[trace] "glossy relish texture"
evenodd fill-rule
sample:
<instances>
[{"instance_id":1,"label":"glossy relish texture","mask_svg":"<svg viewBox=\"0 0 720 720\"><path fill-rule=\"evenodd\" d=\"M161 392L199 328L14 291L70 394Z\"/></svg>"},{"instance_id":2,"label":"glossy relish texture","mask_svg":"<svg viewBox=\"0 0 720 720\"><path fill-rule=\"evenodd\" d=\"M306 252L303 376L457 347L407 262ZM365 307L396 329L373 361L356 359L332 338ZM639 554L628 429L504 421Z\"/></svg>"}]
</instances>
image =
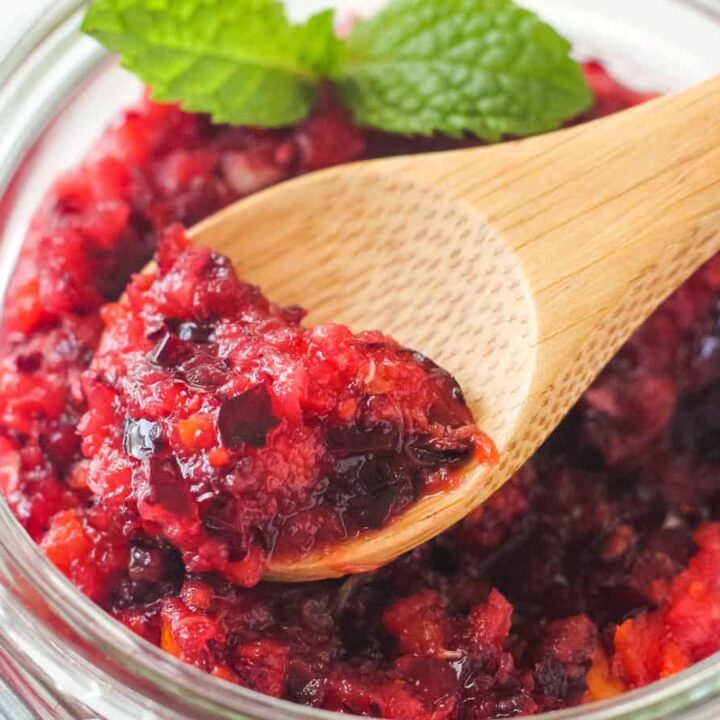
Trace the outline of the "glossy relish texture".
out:
<instances>
[{"instance_id":1,"label":"glossy relish texture","mask_svg":"<svg viewBox=\"0 0 720 720\"><path fill-rule=\"evenodd\" d=\"M347 327L331 323L303 328L301 308L273 306L255 287L239 281L229 259L189 243L181 226L173 225L161 235L155 272L135 275L121 302L104 305L105 332L82 384L90 407L81 421L82 449L89 462L86 483L104 509L124 515L123 535L159 537L180 551L187 572L217 572L229 581L249 587L257 584L270 556L288 561L385 524L423 495L443 491L472 459L489 466L498 458L491 441L476 428L456 381L431 361L374 330L353 335Z\"/></svg>"},{"instance_id":2,"label":"glossy relish texture","mask_svg":"<svg viewBox=\"0 0 720 720\"><path fill-rule=\"evenodd\" d=\"M339 581L247 588L257 578L254 552L268 551L267 508L261 508L258 539L227 495L225 471L243 455L261 459L271 438L281 447L273 468L303 467L303 451L315 463L331 438L301 424L306 437L296 444L287 437L294 393L279 398L271 381L238 384L221 397L213 392L234 368L219 366L218 347L258 351L239 330L248 320L272 326L288 345L266 344L294 367L307 367L309 343L331 343L359 361L393 358L431 394L453 397L450 379L380 336L359 341L333 326L319 337L300 329L298 311L272 307L253 289L237 281L222 259L185 247L175 222L188 226L234 200L292 176L353 159L453 147L458 143L441 138L414 141L358 128L329 100L304 122L281 131L211 125L206 118L144 100L117 120L79 169L60 177L36 213L8 295L0 344L0 485L17 518L71 581L127 627L168 652L214 675L267 694L318 707L362 715L423 720L474 720L537 713L615 694L676 672L720 648L720 266L720 257L709 262L668 300L629 341L538 454L493 498L454 528L381 570ZM170 297L150 279L135 280L129 293L138 313L115 303L129 280L150 258L162 234L161 276L175 278L180 295L193 286L206 301L153 314ZM595 63L585 67L597 99L586 119L623 109L646 99L620 86ZM362 476L358 469L396 430L387 433L336 434L333 462ZM456 454L469 420L457 401L439 422L455 442L448 455ZM370 491L368 524L386 516L388 503ZM216 293L239 301L207 314ZM437 445L432 443L415 457L437 461ZM249 488L272 477L249 472ZM183 462L182 493L177 492L178 457ZM330 392L337 419L342 402ZM344 407L349 419L359 410L351 403ZM111 329L97 352L104 325ZM173 395L181 382L192 390Z\"/></svg>"}]
</instances>

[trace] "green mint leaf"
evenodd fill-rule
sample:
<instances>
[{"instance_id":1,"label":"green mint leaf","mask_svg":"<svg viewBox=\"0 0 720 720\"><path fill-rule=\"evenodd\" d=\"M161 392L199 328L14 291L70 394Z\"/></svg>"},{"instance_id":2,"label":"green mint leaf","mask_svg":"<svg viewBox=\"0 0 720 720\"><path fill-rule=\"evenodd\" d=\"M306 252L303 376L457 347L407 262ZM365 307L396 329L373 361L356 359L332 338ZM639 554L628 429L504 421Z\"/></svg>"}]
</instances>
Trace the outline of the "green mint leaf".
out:
<instances>
[{"instance_id":1,"label":"green mint leaf","mask_svg":"<svg viewBox=\"0 0 720 720\"><path fill-rule=\"evenodd\" d=\"M332 13L321 13L302 25L290 24L280 0L96 0L85 17L83 30L122 56L122 64L150 86L156 100L178 102L188 111L210 113L214 121L274 127L293 123L307 116L312 108L317 82L337 64L339 44L332 31Z\"/></svg>"},{"instance_id":2,"label":"green mint leaf","mask_svg":"<svg viewBox=\"0 0 720 720\"><path fill-rule=\"evenodd\" d=\"M379 14L357 24L346 41L341 62L334 75L342 101L352 110L357 122L395 133L428 135L437 132L457 137L470 133L493 142L506 135L525 136L558 128L566 120L587 109L593 99L580 66L570 57L570 44L534 14L515 5L511 0L392 0Z\"/></svg>"},{"instance_id":3,"label":"green mint leaf","mask_svg":"<svg viewBox=\"0 0 720 720\"><path fill-rule=\"evenodd\" d=\"M326 78L332 76L336 71L342 56L343 48L343 43L336 35L334 26L335 18L335 10L326 10L313 15L307 20L304 30L304 39L305 45L301 50L301 59L306 65L314 70L317 74Z\"/></svg>"}]
</instances>

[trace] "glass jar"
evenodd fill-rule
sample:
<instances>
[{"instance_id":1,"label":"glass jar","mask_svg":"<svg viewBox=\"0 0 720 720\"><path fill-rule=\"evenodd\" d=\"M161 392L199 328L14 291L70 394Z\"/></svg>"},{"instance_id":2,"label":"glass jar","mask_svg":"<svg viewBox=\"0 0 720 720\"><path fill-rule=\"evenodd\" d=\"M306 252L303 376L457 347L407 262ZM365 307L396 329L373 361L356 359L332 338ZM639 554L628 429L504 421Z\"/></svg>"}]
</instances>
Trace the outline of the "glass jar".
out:
<instances>
[{"instance_id":1,"label":"glass jar","mask_svg":"<svg viewBox=\"0 0 720 720\"><path fill-rule=\"evenodd\" d=\"M0 678L0 716L13 719L194 720L236 719L253 720L315 720L345 717L269 698L214 678L181 663L127 631L77 591L43 556L4 505L0 502ZM136 80L120 69L96 44L79 34L78 25L85 3L81 0L58 0L30 26L0 64L0 288L4 290L31 214L56 173L76 162L117 110L133 101L141 90ZM720 71L720 12L701 0L683 5L675 0L525 0L575 41L579 53L601 58L620 79L642 90L674 90ZM720 655L702 662L677 676L609 701L541 716L545 720L710 720L720 717ZM301 13L332 3L297 0L292 10Z\"/></svg>"}]
</instances>

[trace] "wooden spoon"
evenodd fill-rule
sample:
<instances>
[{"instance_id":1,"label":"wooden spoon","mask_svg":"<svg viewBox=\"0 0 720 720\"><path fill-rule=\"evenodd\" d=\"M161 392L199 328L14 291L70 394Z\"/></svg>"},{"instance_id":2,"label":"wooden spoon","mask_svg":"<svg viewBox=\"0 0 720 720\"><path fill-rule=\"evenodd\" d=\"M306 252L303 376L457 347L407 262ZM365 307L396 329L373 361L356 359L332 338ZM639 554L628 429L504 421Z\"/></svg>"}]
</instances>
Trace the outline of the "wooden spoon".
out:
<instances>
[{"instance_id":1,"label":"wooden spoon","mask_svg":"<svg viewBox=\"0 0 720 720\"><path fill-rule=\"evenodd\" d=\"M307 175L237 203L193 228L193 239L231 257L241 277L259 285L274 302L307 306L310 323L337 320L356 330L381 329L447 368L460 382L479 425L494 438L503 460L490 474L485 466L469 468L457 488L422 499L391 524L294 563L272 562L266 578L287 581L332 577L375 568L443 531L493 494L538 447L620 346L663 299L720 248L720 76L684 93L660 99L611 117L536 138L489 147L361 162Z\"/></svg>"}]
</instances>

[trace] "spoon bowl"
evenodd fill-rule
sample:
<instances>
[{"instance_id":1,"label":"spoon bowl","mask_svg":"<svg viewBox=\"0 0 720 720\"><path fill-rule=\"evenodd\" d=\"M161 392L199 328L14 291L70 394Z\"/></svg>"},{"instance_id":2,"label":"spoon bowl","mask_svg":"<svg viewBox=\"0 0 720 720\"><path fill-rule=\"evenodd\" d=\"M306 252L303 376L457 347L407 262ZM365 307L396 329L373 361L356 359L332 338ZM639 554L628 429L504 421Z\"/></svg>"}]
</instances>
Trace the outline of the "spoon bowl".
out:
<instances>
[{"instance_id":1,"label":"spoon bowl","mask_svg":"<svg viewBox=\"0 0 720 720\"><path fill-rule=\"evenodd\" d=\"M274 580L303 580L333 577L378 567L449 527L485 500L534 452L623 342L657 305L720 246L720 81L716 78L681 94L660 99L612 117L536 138L490 147L355 163L309 175L240 201L193 228L192 238L230 257L242 278L259 285L274 302L307 306L310 323L340 321L355 330L380 329L438 362L457 378L479 426L494 439L502 458L498 467L469 466L453 488L423 498L387 525L291 562L272 560L265 577Z\"/></svg>"},{"instance_id":2,"label":"spoon bowl","mask_svg":"<svg viewBox=\"0 0 720 720\"><path fill-rule=\"evenodd\" d=\"M338 321L357 331L379 329L430 358L453 374L464 390L467 403L480 427L491 436L501 452L510 440L532 380L537 342L537 326L532 295L517 254L496 235L476 209L430 185L381 173L382 164L367 163L348 174L344 168L322 172L242 202L196 227L191 233L197 241L231 257L240 276L260 286L276 302L286 305L301 304L309 309L308 324ZM393 524L393 552L402 553L436 534L438 522L449 527L496 489L488 481L488 468L478 465L466 468L461 485L443 492L441 504L433 494L422 498ZM286 577L284 564L270 563L269 579L294 579L299 570L304 578L341 575L377 567L387 550L386 529L366 532L353 541L293 563L290 578ZM241 210L242 230L234 223L237 210Z\"/></svg>"}]
</instances>

